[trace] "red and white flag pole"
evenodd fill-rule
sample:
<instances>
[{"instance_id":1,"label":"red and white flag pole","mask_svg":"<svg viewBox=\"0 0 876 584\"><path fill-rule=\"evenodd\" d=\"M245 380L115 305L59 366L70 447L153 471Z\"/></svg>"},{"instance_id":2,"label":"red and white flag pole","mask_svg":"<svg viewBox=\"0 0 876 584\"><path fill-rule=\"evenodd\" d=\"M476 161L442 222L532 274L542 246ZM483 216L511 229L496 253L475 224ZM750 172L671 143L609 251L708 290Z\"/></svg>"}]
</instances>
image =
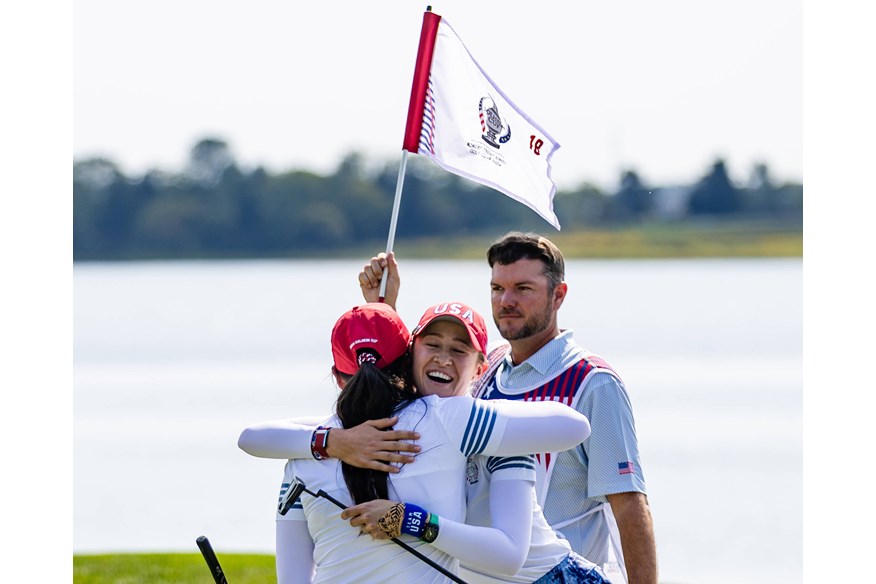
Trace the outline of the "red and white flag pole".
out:
<instances>
[{"instance_id":1,"label":"red and white flag pole","mask_svg":"<svg viewBox=\"0 0 876 584\"><path fill-rule=\"evenodd\" d=\"M408 153L418 151L418 145L423 123L423 115L430 71L437 30L441 17L431 12L431 6L428 6L424 16L414 74L401 159L386 249L387 256L393 249ZM380 302L384 302L387 282L387 270L382 275L379 297Z\"/></svg>"}]
</instances>

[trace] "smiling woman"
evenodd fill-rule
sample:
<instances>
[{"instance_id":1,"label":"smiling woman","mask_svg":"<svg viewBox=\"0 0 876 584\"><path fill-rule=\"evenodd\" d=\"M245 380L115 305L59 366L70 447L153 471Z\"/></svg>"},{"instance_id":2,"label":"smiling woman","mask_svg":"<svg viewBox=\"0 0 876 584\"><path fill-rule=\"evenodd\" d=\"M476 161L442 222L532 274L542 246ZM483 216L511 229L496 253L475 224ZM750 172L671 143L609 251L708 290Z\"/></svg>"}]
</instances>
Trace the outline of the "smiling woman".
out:
<instances>
[{"instance_id":1,"label":"smiling woman","mask_svg":"<svg viewBox=\"0 0 876 584\"><path fill-rule=\"evenodd\" d=\"M418 392L423 395L436 395L447 397L467 393L472 379L482 373L486 366L487 331L483 318L476 312L461 303L442 303L429 308L424 313L418 325L412 333L413 361L413 379Z\"/></svg>"}]
</instances>

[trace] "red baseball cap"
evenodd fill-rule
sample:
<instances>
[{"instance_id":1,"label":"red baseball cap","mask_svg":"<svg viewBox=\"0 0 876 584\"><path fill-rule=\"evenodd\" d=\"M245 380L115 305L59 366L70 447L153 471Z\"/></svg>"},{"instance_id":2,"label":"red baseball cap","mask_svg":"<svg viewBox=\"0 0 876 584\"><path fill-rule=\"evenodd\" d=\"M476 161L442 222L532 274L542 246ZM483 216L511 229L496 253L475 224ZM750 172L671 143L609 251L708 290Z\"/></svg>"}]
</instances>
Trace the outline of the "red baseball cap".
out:
<instances>
[{"instance_id":1,"label":"red baseball cap","mask_svg":"<svg viewBox=\"0 0 876 584\"><path fill-rule=\"evenodd\" d=\"M411 336L412 340L434 321L441 318L450 319L460 323L466 328L473 347L481 353L486 353L488 337L484 319L479 313L463 303L455 302L437 304L427 309L422 316L417 326L413 331Z\"/></svg>"},{"instance_id":2,"label":"red baseball cap","mask_svg":"<svg viewBox=\"0 0 876 584\"><path fill-rule=\"evenodd\" d=\"M335 368L342 373L352 375L356 373L361 363L367 360L375 363L377 367L383 368L392 363L406 352L410 339L410 333L398 314L386 303L367 303L353 308L338 319L332 331L331 342Z\"/></svg>"}]
</instances>

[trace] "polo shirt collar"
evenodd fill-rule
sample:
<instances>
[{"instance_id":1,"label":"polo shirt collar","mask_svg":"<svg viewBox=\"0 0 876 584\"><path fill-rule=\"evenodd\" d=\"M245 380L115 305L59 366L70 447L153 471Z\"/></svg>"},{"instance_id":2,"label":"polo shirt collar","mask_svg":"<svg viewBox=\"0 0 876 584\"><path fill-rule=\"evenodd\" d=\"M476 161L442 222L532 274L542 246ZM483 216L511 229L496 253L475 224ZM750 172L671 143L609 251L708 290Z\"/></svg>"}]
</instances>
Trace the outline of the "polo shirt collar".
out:
<instances>
[{"instance_id":1,"label":"polo shirt collar","mask_svg":"<svg viewBox=\"0 0 876 584\"><path fill-rule=\"evenodd\" d=\"M537 351L522 363L516 366L513 363L510 350L505 357L505 367L509 370L525 371L531 369L535 370L540 374L545 375L557 362L563 358L564 353L563 349L574 332L570 329L561 329L560 333Z\"/></svg>"}]
</instances>

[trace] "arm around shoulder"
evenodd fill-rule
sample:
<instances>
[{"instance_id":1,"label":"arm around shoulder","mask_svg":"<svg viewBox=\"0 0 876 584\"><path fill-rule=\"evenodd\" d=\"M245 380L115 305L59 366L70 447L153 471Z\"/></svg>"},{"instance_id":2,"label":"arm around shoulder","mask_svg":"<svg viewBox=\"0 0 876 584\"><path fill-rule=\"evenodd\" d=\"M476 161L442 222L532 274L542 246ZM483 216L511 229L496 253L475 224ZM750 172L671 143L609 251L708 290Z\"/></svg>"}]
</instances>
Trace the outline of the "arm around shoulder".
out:
<instances>
[{"instance_id":1,"label":"arm around shoulder","mask_svg":"<svg viewBox=\"0 0 876 584\"><path fill-rule=\"evenodd\" d=\"M416 453L420 450L417 445L404 441L419 439L419 434L413 431L388 429L397 422L397 418L367 421L352 428L331 428L326 437L326 453L332 458L338 458L353 466L397 473L399 468L389 463L412 463L415 459L404 452ZM252 425L243 430L238 441L238 446L252 456L279 459L307 459L313 457L313 438L317 425L308 420L304 424L298 419L269 421Z\"/></svg>"}]
</instances>

